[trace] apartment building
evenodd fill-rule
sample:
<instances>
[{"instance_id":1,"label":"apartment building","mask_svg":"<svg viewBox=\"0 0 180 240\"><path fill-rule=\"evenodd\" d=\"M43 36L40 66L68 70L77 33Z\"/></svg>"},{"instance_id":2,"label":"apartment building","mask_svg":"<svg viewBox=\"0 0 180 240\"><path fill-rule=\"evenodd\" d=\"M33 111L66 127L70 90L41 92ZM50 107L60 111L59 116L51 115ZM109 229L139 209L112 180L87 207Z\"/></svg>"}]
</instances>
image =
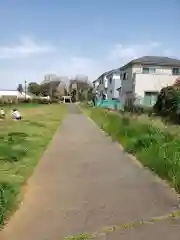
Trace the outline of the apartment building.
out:
<instances>
[{"instance_id":1,"label":"apartment building","mask_svg":"<svg viewBox=\"0 0 180 240\"><path fill-rule=\"evenodd\" d=\"M136 104L152 105L156 102L158 94L163 87L169 86L174 84L176 80L180 75L180 60L166 57L150 56L146 56L133 60L120 68L120 72L121 86L118 87L120 101L125 104L125 103L132 102Z\"/></svg>"},{"instance_id":2,"label":"apartment building","mask_svg":"<svg viewBox=\"0 0 180 240\"><path fill-rule=\"evenodd\" d=\"M101 96L104 94L106 98L107 99L111 99L118 98L118 93L116 90L119 85L121 85L120 75L120 71L119 69L115 69L104 73L97 78L97 79L93 81L93 86L98 95Z\"/></svg>"}]
</instances>

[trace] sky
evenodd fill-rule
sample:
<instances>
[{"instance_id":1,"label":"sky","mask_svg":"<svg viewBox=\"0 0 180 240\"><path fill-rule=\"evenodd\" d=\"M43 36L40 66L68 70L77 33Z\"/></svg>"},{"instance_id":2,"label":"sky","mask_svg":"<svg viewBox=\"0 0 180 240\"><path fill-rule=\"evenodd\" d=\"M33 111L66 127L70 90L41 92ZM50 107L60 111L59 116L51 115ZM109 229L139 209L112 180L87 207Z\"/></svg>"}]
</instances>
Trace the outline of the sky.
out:
<instances>
[{"instance_id":1,"label":"sky","mask_svg":"<svg viewBox=\"0 0 180 240\"><path fill-rule=\"evenodd\" d=\"M45 74L57 74L61 76L74 76L79 74L88 75L91 82L104 72L121 66L132 59L146 55L151 55L166 56L180 58L180 0L153 0L149 1L141 0L130 0L126 1L118 0L28 0L0 0L0 85L0 89L16 89L19 83L23 84L25 80L29 82L41 82Z\"/></svg>"}]
</instances>

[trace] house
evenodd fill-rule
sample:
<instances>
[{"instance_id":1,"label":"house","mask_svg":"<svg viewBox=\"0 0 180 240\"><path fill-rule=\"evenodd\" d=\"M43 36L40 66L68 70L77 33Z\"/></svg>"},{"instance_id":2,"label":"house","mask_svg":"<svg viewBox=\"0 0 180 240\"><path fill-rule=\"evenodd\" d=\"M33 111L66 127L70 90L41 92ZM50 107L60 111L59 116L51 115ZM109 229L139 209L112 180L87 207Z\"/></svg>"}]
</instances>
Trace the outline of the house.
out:
<instances>
[{"instance_id":1,"label":"house","mask_svg":"<svg viewBox=\"0 0 180 240\"><path fill-rule=\"evenodd\" d=\"M120 84L121 86L120 79L120 71L119 69L115 69L104 73L97 78L97 79L93 81L93 87L95 91L96 91L99 96L105 95L106 99L113 99L118 97L118 93L117 93L116 89Z\"/></svg>"},{"instance_id":2,"label":"house","mask_svg":"<svg viewBox=\"0 0 180 240\"><path fill-rule=\"evenodd\" d=\"M107 81L107 99L117 99L119 96L117 90L117 88L121 86L120 74L120 70L119 69L115 69L107 73L106 77Z\"/></svg>"},{"instance_id":3,"label":"house","mask_svg":"<svg viewBox=\"0 0 180 240\"><path fill-rule=\"evenodd\" d=\"M97 79L93 81L93 87L99 97L100 97L104 94L107 99L107 81L106 74L108 73L104 72L106 73L101 74Z\"/></svg>"},{"instance_id":4,"label":"house","mask_svg":"<svg viewBox=\"0 0 180 240\"><path fill-rule=\"evenodd\" d=\"M133 103L137 104L152 105L155 103L159 92L162 88L174 84L178 76L180 76L180 60L166 57L150 56L145 56L140 58L133 60L120 68L121 73L120 75L121 81L121 85L119 89L118 88L120 101L124 104Z\"/></svg>"},{"instance_id":5,"label":"house","mask_svg":"<svg viewBox=\"0 0 180 240\"><path fill-rule=\"evenodd\" d=\"M41 91L42 91L44 95L58 97L66 95L67 89L66 83L67 81L67 77L64 77L51 74L52 75L47 75L45 76L43 81L40 83L41 87Z\"/></svg>"}]
</instances>

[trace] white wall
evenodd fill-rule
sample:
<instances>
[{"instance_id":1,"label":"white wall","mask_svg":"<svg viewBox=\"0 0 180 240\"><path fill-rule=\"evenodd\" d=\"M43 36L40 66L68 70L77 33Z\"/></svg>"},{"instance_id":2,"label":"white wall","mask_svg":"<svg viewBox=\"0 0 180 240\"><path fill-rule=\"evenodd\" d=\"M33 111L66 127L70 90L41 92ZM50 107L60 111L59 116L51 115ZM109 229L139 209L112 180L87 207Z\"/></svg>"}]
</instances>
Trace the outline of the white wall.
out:
<instances>
[{"instance_id":1,"label":"white wall","mask_svg":"<svg viewBox=\"0 0 180 240\"><path fill-rule=\"evenodd\" d=\"M175 81L177 78L177 76L170 75L164 74L166 75L156 74L136 74L135 79L135 93L139 96L144 97L144 92L147 91L158 91L158 92L164 87L168 86L173 85Z\"/></svg>"},{"instance_id":2,"label":"white wall","mask_svg":"<svg viewBox=\"0 0 180 240\"><path fill-rule=\"evenodd\" d=\"M120 87L121 87L121 85L120 74L117 74L113 76L113 81L114 85L113 90L113 97L115 98L119 98L119 93L116 89Z\"/></svg>"},{"instance_id":3,"label":"white wall","mask_svg":"<svg viewBox=\"0 0 180 240\"><path fill-rule=\"evenodd\" d=\"M125 99L133 97L133 93L141 97L144 97L144 92L147 91L159 91L164 87L172 85L179 76L175 75L172 75L172 68L174 67L160 67L151 65L143 66L146 67L152 67L156 68L156 73L152 74L144 74L142 73L143 67L142 65L133 65L133 66L123 70L121 74L122 77L124 72L125 72L129 75L128 76L126 80L122 80L122 90L120 96L120 100L124 103L125 103ZM134 81L135 85L133 83Z\"/></svg>"},{"instance_id":4,"label":"white wall","mask_svg":"<svg viewBox=\"0 0 180 240\"><path fill-rule=\"evenodd\" d=\"M121 83L122 87L120 95L120 101L123 103L125 103L125 99L130 96L130 92L134 93L133 92L133 78L132 80L133 71L132 67L130 67L126 69L121 72ZM127 73L127 79L125 80L123 80L123 74L126 73Z\"/></svg>"},{"instance_id":5,"label":"white wall","mask_svg":"<svg viewBox=\"0 0 180 240\"><path fill-rule=\"evenodd\" d=\"M20 93L19 91L13 90L15 91L11 90L13 91L9 90L11 91L6 90L2 91L0 89L0 98L5 97L5 96L10 97L10 96L13 97L21 98L25 98L25 95L27 99L31 99L32 97L30 95L23 93L25 92Z\"/></svg>"},{"instance_id":6,"label":"white wall","mask_svg":"<svg viewBox=\"0 0 180 240\"><path fill-rule=\"evenodd\" d=\"M166 67L163 67L159 66L161 67L151 65L148 65L144 66L146 68L156 68L156 73L154 74L161 74L166 75L164 74L171 75L172 75L172 69L173 68L169 67L164 66ZM133 65L132 70L133 73L142 73L143 68L144 67L141 65Z\"/></svg>"},{"instance_id":7,"label":"white wall","mask_svg":"<svg viewBox=\"0 0 180 240\"><path fill-rule=\"evenodd\" d=\"M121 85L120 74L112 74L107 77L108 81L108 87L107 85L108 89L108 99L117 98L119 97L119 95L116 89L120 87ZM109 81L112 76L112 81L110 84L110 81Z\"/></svg>"}]
</instances>

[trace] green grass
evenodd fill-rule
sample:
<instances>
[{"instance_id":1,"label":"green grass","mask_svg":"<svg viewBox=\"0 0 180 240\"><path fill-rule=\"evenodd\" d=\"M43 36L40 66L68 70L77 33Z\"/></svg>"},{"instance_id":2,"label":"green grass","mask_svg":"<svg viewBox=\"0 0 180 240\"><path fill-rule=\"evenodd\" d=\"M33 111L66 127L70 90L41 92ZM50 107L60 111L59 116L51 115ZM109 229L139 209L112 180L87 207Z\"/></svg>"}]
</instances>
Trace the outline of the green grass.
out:
<instances>
[{"instance_id":1,"label":"green grass","mask_svg":"<svg viewBox=\"0 0 180 240\"><path fill-rule=\"evenodd\" d=\"M41 155L48 143L52 138L55 131L59 125L63 117L66 110L64 105L29 105L27 104L18 106L18 108L21 112L23 116L23 120L19 121L14 121L10 119L10 109L6 108L7 112L7 118L0 122L0 225L3 225L7 219L16 208L22 197L21 190L22 187L26 182L28 178L31 174L39 159Z\"/></svg>"},{"instance_id":2,"label":"green grass","mask_svg":"<svg viewBox=\"0 0 180 240\"><path fill-rule=\"evenodd\" d=\"M168 131L168 126L164 126L162 125L159 129L153 122L153 120L143 121L138 118L133 118L129 115L118 114L114 113L107 112L106 110L99 109L86 106L82 106L83 112L90 117L105 131L115 140L121 143L124 147L126 151L136 156L141 163L145 166L149 168L153 171L163 179L168 181L172 187L176 189L176 191L180 192L180 137ZM177 125L177 132L179 128Z\"/></svg>"}]
</instances>

